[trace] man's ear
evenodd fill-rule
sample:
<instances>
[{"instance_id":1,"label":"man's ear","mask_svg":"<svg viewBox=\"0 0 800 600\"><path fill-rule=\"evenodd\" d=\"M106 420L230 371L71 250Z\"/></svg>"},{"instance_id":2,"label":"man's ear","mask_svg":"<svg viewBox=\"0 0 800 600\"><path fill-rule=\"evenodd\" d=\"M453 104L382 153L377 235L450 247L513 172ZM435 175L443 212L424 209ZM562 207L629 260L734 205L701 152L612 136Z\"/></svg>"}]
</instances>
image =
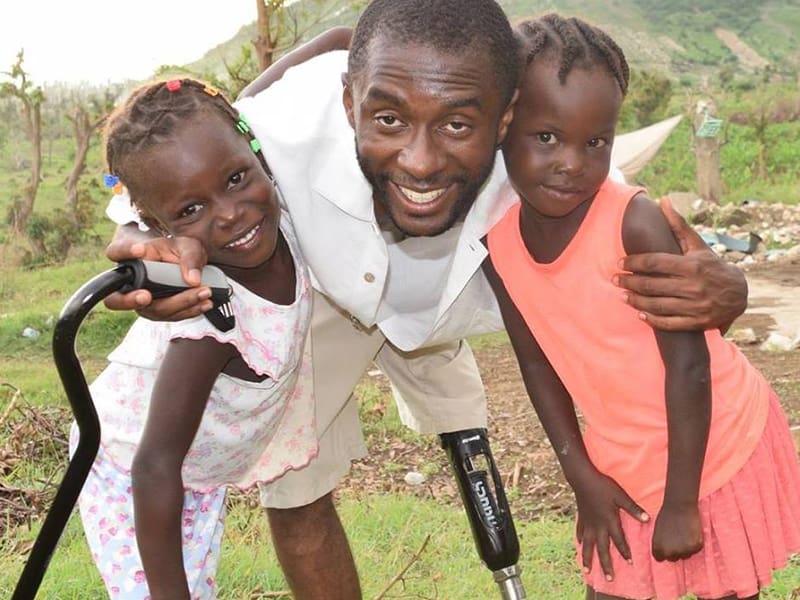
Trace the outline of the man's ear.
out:
<instances>
[{"instance_id":1,"label":"man's ear","mask_svg":"<svg viewBox=\"0 0 800 600\"><path fill-rule=\"evenodd\" d=\"M499 123L497 135L497 145L500 145L504 141L508 131L509 126L513 119L514 109L519 96L519 89L517 88L502 115Z\"/></svg>"},{"instance_id":2,"label":"man's ear","mask_svg":"<svg viewBox=\"0 0 800 600\"><path fill-rule=\"evenodd\" d=\"M341 78L343 87L343 103L348 121L353 129L355 129L355 122L354 109L352 85L351 79L348 73L343 73Z\"/></svg>"}]
</instances>

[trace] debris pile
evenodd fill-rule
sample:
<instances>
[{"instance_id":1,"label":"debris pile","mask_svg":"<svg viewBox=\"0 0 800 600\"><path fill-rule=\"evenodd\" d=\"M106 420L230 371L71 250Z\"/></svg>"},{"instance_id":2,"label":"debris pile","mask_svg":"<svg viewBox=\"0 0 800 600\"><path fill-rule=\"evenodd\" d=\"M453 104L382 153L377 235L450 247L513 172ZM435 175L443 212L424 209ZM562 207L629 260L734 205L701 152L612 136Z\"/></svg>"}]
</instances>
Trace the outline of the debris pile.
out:
<instances>
[{"instance_id":1,"label":"debris pile","mask_svg":"<svg viewBox=\"0 0 800 600\"><path fill-rule=\"evenodd\" d=\"M709 244L715 252L730 262L736 263L745 268L759 263L789 260L800 260L800 204L792 205L780 203L767 204L756 201L747 201L739 205L716 205L697 198L689 205L688 218L694 227Z\"/></svg>"},{"instance_id":2,"label":"debris pile","mask_svg":"<svg viewBox=\"0 0 800 600\"><path fill-rule=\"evenodd\" d=\"M68 452L67 430L70 422L68 411L64 407L46 406L32 407L19 390L5 383L0 393L0 541L4 540L7 532L22 524L28 524L48 510L64 469Z\"/></svg>"}]
</instances>

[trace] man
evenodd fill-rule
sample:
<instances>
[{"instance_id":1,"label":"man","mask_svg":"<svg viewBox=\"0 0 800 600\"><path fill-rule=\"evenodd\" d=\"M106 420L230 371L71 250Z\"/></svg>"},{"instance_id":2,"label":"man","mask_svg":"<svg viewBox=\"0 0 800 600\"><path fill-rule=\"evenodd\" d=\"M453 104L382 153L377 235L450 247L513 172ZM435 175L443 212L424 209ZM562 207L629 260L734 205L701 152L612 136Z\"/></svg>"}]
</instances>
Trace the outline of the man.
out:
<instances>
[{"instance_id":1,"label":"man","mask_svg":"<svg viewBox=\"0 0 800 600\"><path fill-rule=\"evenodd\" d=\"M262 490L277 553L296 599L350 600L361 597L358 579L345 536L331 500L331 492L353 459L365 454L352 388L373 359L390 378L404 423L419 431L431 434L485 426L485 397L475 361L463 337L503 328L495 299L479 268L487 252L479 240L509 207L494 200L506 177L498 151L513 113L518 64L513 33L500 7L492 0L372 0L355 29L343 84L344 53L328 53L292 70L265 92L237 103L261 141L312 274L316 291L312 332L320 455L308 468L290 473ZM626 275L620 280L631 292L631 302L659 326L702 328L727 324L745 309L746 286L740 273L716 260L684 225L676 234L690 241L686 257L650 256L632 258L627 269L663 273L670 278ZM112 261L143 254L153 259L181 260L185 274L205 263L201 250L189 240L159 240L138 246L129 232L108 249ZM209 308L205 289L196 288L142 311L157 318L187 318ZM110 308L143 308L150 295L138 292L109 299ZM700 272L715 276L714 287L703 287Z\"/></svg>"}]
</instances>

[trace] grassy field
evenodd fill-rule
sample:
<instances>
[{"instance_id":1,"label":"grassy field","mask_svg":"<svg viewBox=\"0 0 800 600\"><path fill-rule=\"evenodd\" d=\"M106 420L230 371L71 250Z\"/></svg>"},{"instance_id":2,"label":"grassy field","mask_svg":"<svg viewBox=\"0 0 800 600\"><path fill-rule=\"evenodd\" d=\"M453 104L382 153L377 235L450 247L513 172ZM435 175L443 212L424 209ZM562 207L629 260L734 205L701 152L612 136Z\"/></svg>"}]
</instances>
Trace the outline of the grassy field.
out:
<instances>
[{"instance_id":1,"label":"grassy field","mask_svg":"<svg viewBox=\"0 0 800 600\"><path fill-rule=\"evenodd\" d=\"M498 597L490 573L479 563L463 511L458 504L398 494L353 495L345 491L339 499L340 511L356 557L366 598L434 598L438 600L472 600ZM101 259L58 267L8 273L0 292L4 312L0 324L0 381L22 390L30 402L43 407L65 403L50 356L50 335L58 310L76 286L108 265ZM266 522L251 496L237 496L232 499L220 573L220 598L232 600L269 598L287 588L273 553ZM543 519L516 522L523 550L520 563L529 597L543 600L581 599L582 588L572 549L572 520L546 514ZM93 567L77 516L73 516L45 579L40 597L56 600L104 599L103 585ZM132 316L113 313L101 307L95 310L82 328L77 349L90 379L102 367L106 353L124 333ZM0 597L9 597L37 528L36 524L9 532L0 539ZM368 435L394 435L405 440L415 436L400 426L395 409L377 420L372 409L383 391L364 385L359 389ZM775 600L793 599L800 576L800 558L788 569L780 573L764 598ZM54 465L28 465L4 476L5 485L25 487L50 476ZM503 333L473 340L476 351L508 343ZM23 327L34 327L42 333L34 339L20 336ZM11 396L0 394L0 415ZM402 576L387 592L386 588L402 572Z\"/></svg>"},{"instance_id":2,"label":"grassy field","mask_svg":"<svg viewBox=\"0 0 800 600\"><path fill-rule=\"evenodd\" d=\"M340 503L340 511L357 558L365 598L374 598L383 592L395 577L407 568L401 580L386 594L385 598L430 598L461 600L498 597L491 573L479 563L464 516L456 508L408 497L375 496L359 502L344 498ZM272 550L266 520L259 511L240 503L233 506L229 515L219 574L221 599L266 598L265 592L278 592L287 588ZM536 523L519 523L520 537L526 549L521 562L526 588L538 599L576 598L580 596L579 575L574 563L570 539L571 523L563 521L543 521ZM53 600L100 600L105 597L102 583L92 564L78 519L73 518L54 557L42 586L41 597ZM9 597L22 566L22 557L9 551L0 555L0 597ZM21 544L33 534L28 534L17 540Z\"/></svg>"},{"instance_id":3,"label":"grassy field","mask_svg":"<svg viewBox=\"0 0 800 600\"><path fill-rule=\"evenodd\" d=\"M755 199L764 202L781 202L787 204L800 204L800 144L780 141L800 139L800 121L772 125L768 134L772 144L768 156L768 179L760 179L756 177L758 146L749 127L728 123L723 133L724 143L721 148L721 172L723 183L723 202L737 204L745 200ZM688 120L684 119L665 142L656 158L647 165L636 177L637 182L648 187L653 198L673 191L690 191L695 189L695 160L691 148L691 127Z\"/></svg>"},{"instance_id":4,"label":"grassy field","mask_svg":"<svg viewBox=\"0 0 800 600\"><path fill-rule=\"evenodd\" d=\"M405 496L380 495L359 500L346 495L340 499L341 513L357 557L366 598L377 597L406 566L408 570L385 597L452 598L487 598L495 595L492 576L478 561L461 507ZM108 265L99 259L52 268L6 273L0 293L5 314L0 322L0 380L22 390L29 401L40 406L66 403L50 355L51 329L63 302L77 285ZM220 574L221 599L261 598L260 592L285 590L286 586L272 550L265 518L242 497L232 501ZM553 520L519 524L521 539L526 548L522 564L529 589L550 590L548 598L576 597L580 588L572 556L569 520ZM103 586L92 564L77 516L73 516L43 583L41 597L52 599L103 599ZM106 354L123 334L132 319L130 315L112 313L99 306L82 327L77 347L83 366L90 378L101 369ZM8 533L0 542L0 597L9 597L37 528L23 528ZM14 472L4 479L7 485L24 487L43 477L46 467L31 466ZM397 431L400 425L395 413L380 427ZM488 336L476 345L505 343L503 336ZM27 326L42 332L37 338L22 337L20 333ZM374 390L362 390L367 410L370 396L381 393ZM0 396L0 414L11 395Z\"/></svg>"}]
</instances>

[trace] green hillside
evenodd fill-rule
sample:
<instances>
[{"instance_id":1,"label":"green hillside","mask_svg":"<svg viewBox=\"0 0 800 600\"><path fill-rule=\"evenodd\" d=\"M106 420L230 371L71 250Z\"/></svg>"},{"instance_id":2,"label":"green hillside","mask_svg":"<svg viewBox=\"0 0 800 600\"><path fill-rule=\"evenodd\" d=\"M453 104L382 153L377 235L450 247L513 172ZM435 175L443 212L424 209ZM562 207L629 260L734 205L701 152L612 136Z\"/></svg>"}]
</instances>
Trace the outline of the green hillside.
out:
<instances>
[{"instance_id":1,"label":"green hillside","mask_svg":"<svg viewBox=\"0 0 800 600\"><path fill-rule=\"evenodd\" d=\"M225 70L224 63L234 63L239 56L241 47L245 45L251 45L253 40L257 37L255 20L251 23L244 24L236 34L229 40L209 50L202 58L186 66L197 73L211 73L224 76ZM315 18L307 34L303 36L303 40L309 39L320 32L334 26L343 25L353 26L358 18L359 11L348 6L356 6L358 2L349 3L345 0L328 0L330 6L344 6L339 10L335 11L332 16L318 20ZM312 1L319 3L323 0L301 0L297 5L306 4L313 7ZM299 8L297 12L301 14L305 11L311 14L315 14L315 10ZM301 22L299 30L305 29Z\"/></svg>"},{"instance_id":2,"label":"green hillside","mask_svg":"<svg viewBox=\"0 0 800 600\"><path fill-rule=\"evenodd\" d=\"M666 2L659 0L499 0L513 22L551 12L582 17L608 31L622 46L634 68L656 71L673 76L693 78L713 74L725 65L743 74L763 70L767 64L774 71L794 74L800 67L800 2L796 0L768 0L755 3L748 0L673 0ZM255 37L254 24L244 26L233 39L211 50L191 67L219 72L222 68L222 59L233 60L238 53L238 48ZM319 25L314 32L331 25L353 25L357 16L354 11L345 11Z\"/></svg>"},{"instance_id":3,"label":"green hillside","mask_svg":"<svg viewBox=\"0 0 800 600\"><path fill-rule=\"evenodd\" d=\"M800 133L800 110L797 91L800 67L800 0L767 0L756 4L739 0L675 0L665 3L654 0L500 0L513 22L551 12L581 16L607 30L622 45L634 69L632 89L621 114L620 133L690 110L698 94L713 94L718 106L718 116L726 121L721 156L725 203L749 198L796 201L800 172L797 140ZM14 207L21 199L30 176L31 146L24 129L18 100L0 97L0 261L3 265L42 264L63 260L65 242L75 241L69 256L98 254L112 227L102 213L109 192L99 184L103 166L96 136L79 189L86 207L94 207L93 227L75 229L64 211L65 189L75 153L72 124L65 117L74 109L73 96L86 99L103 91L98 89L60 89L47 87L42 108L42 177L35 203L33 220L24 243L10 231ZM689 119L684 120L639 179L658 193L692 190L695 180ZM203 77L215 74L223 90L229 81L224 66L237 63L256 36L254 23L244 24L236 35L184 68ZM303 0L292 6L314 22L306 37L335 25L354 25L358 12L352 6L367 0ZM317 23L311 7L321 7L333 16ZM236 84L250 81L257 70L250 65ZM306 30L306 23L298 23L299 30ZM669 81L652 73L669 75ZM229 95L237 95L233 84ZM0 304L4 293L0 284Z\"/></svg>"},{"instance_id":4,"label":"green hillside","mask_svg":"<svg viewBox=\"0 0 800 600\"><path fill-rule=\"evenodd\" d=\"M707 74L728 63L743 72L752 72L764 68L767 64L776 71L792 71L800 67L800 4L795 0L771 0L755 3L748 0L672 0L668 3L657 0L506 0L502 3L513 20L552 11L583 17L607 30L623 47L634 66L673 74Z\"/></svg>"}]
</instances>

